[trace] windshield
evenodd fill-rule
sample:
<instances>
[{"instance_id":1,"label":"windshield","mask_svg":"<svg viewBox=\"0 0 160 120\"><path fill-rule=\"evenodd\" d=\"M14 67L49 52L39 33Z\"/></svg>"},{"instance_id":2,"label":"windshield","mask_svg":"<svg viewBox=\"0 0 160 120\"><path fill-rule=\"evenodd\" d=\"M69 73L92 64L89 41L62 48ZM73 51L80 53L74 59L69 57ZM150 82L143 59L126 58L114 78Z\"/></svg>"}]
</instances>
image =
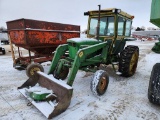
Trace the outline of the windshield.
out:
<instances>
[{"instance_id":1,"label":"windshield","mask_svg":"<svg viewBox=\"0 0 160 120\"><path fill-rule=\"evenodd\" d=\"M132 21L130 20L128 20L120 16L119 15L118 22L118 35L120 36L124 35L126 36L130 36L131 27ZM125 24L126 24L126 25L125 26ZM125 31L125 34L124 33Z\"/></svg>"},{"instance_id":2,"label":"windshield","mask_svg":"<svg viewBox=\"0 0 160 120\"><path fill-rule=\"evenodd\" d=\"M119 17L118 20L118 35L121 36L123 35L124 27L124 25L125 19L124 19L121 17Z\"/></svg>"},{"instance_id":3,"label":"windshield","mask_svg":"<svg viewBox=\"0 0 160 120\"><path fill-rule=\"evenodd\" d=\"M99 35L104 36L110 36L114 35L114 17L110 17L112 16L108 17L101 17L100 20L100 24ZM97 31L98 19L97 17L93 17L92 19L91 17L90 23L89 34L92 35L96 35Z\"/></svg>"},{"instance_id":4,"label":"windshield","mask_svg":"<svg viewBox=\"0 0 160 120\"><path fill-rule=\"evenodd\" d=\"M127 20L126 23L126 24L125 36L130 36L131 32L131 27L132 21L131 20Z\"/></svg>"}]
</instances>

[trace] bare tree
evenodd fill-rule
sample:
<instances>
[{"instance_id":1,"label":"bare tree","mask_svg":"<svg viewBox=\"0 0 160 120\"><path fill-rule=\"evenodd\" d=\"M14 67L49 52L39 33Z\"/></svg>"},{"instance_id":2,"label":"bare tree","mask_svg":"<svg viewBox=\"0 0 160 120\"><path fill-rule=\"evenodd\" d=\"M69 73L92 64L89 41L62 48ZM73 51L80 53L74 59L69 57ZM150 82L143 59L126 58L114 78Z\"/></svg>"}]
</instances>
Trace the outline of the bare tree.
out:
<instances>
[{"instance_id":1,"label":"bare tree","mask_svg":"<svg viewBox=\"0 0 160 120\"><path fill-rule=\"evenodd\" d=\"M6 31L7 29L5 27L1 26L0 29L0 31Z\"/></svg>"}]
</instances>

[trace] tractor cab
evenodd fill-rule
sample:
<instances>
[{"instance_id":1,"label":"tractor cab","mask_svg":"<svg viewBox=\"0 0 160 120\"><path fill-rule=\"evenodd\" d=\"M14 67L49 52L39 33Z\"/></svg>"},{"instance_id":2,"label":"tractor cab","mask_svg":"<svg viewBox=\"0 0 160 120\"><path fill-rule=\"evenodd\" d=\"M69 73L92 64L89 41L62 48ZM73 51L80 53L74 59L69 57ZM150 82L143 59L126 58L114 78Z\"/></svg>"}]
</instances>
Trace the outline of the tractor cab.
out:
<instances>
[{"instance_id":1,"label":"tractor cab","mask_svg":"<svg viewBox=\"0 0 160 120\"><path fill-rule=\"evenodd\" d=\"M107 50L109 50L109 54L117 54L121 52L123 50L126 43L127 39L123 39L130 36L131 35L131 31L132 19L135 17L124 12L120 9L112 8L113 9L96 10L85 12L84 15L88 15L89 16L88 20L87 37L88 38L72 38L67 40L69 51L69 56L71 59L75 59L74 58L79 49L92 45L105 41L109 44L110 48Z\"/></svg>"},{"instance_id":2,"label":"tractor cab","mask_svg":"<svg viewBox=\"0 0 160 120\"><path fill-rule=\"evenodd\" d=\"M108 9L96 10L85 12L84 15L88 15L89 16L88 21L87 37L90 38L97 38L98 35L99 40L106 41L107 41L110 47L108 50L109 50L109 54L117 54L123 50L125 46L127 39L123 39L130 36L131 35L131 31L132 19L135 17L124 12L120 9L114 8L110 8L112 9Z\"/></svg>"},{"instance_id":3,"label":"tractor cab","mask_svg":"<svg viewBox=\"0 0 160 120\"><path fill-rule=\"evenodd\" d=\"M131 33L131 29L132 19L135 17L124 12L120 9L112 8L113 9L108 9L100 10L100 14L98 10L90 11L84 13L84 15L88 15L89 17L88 22L87 37L92 38L97 36L97 31L99 34L99 39L104 40L102 41L108 40L112 40L119 39L119 40L126 37L129 37ZM98 28L99 26L99 30L97 30Z\"/></svg>"}]
</instances>

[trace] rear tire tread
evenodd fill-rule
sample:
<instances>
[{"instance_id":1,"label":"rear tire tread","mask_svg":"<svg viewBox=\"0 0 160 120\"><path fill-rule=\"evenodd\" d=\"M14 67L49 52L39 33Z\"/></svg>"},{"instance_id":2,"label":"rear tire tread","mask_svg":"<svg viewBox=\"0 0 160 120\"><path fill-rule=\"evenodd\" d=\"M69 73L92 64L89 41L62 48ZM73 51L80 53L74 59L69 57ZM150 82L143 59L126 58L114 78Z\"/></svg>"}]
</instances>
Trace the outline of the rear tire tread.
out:
<instances>
[{"instance_id":1,"label":"rear tire tread","mask_svg":"<svg viewBox=\"0 0 160 120\"><path fill-rule=\"evenodd\" d=\"M138 59L137 60L135 65L135 69L132 74L131 74L129 70L130 64L131 59L133 54L136 52L138 53L138 57L139 55L139 50L138 46L128 45L130 46L128 46L120 53L119 68L119 72L123 73L121 75L125 77L129 77L133 75L135 72L137 67Z\"/></svg>"},{"instance_id":2,"label":"rear tire tread","mask_svg":"<svg viewBox=\"0 0 160 120\"><path fill-rule=\"evenodd\" d=\"M92 91L94 95L99 96L103 95L107 89L109 82L109 77L106 71L102 70L97 70L99 71L95 71L97 72L95 73L91 82L91 91ZM103 91L100 92L98 86L100 83L100 81L102 77L105 77L106 79L106 85Z\"/></svg>"},{"instance_id":3,"label":"rear tire tread","mask_svg":"<svg viewBox=\"0 0 160 120\"><path fill-rule=\"evenodd\" d=\"M160 105L160 63L156 63L153 67L151 73L149 84L148 91L148 98L151 103L155 104Z\"/></svg>"}]
</instances>

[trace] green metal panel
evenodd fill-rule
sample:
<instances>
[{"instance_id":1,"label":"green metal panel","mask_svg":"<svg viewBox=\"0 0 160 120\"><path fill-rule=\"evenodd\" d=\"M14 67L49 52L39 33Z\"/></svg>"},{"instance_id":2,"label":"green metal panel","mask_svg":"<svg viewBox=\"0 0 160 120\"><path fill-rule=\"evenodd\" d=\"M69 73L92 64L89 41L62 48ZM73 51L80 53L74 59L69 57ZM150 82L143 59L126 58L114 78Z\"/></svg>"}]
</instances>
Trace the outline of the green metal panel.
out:
<instances>
[{"instance_id":1,"label":"green metal panel","mask_svg":"<svg viewBox=\"0 0 160 120\"><path fill-rule=\"evenodd\" d=\"M151 23L159 27L160 27L160 6L159 8L160 4L160 0L152 0L151 8L150 21Z\"/></svg>"},{"instance_id":2,"label":"green metal panel","mask_svg":"<svg viewBox=\"0 0 160 120\"><path fill-rule=\"evenodd\" d=\"M93 55L92 60L93 61L89 61L91 62L87 64L89 65L90 64L98 63L101 63L106 62L107 58L107 54L106 50L107 51L109 46L108 46L107 42L102 42L104 43L100 43L98 44L92 45L88 47L80 49L75 57L70 73L68 79L67 84L71 86L72 86L73 83L78 70L83 64L83 62L84 64L86 60L87 62L87 55L89 55L96 52L97 51L101 49L103 49L101 55L102 56L95 60L94 62L94 58L95 58Z\"/></svg>"},{"instance_id":3,"label":"green metal panel","mask_svg":"<svg viewBox=\"0 0 160 120\"><path fill-rule=\"evenodd\" d=\"M115 45L115 47L113 49L113 53L116 54L120 53L124 48L124 47L126 43L126 41L124 40L116 40Z\"/></svg>"},{"instance_id":4,"label":"green metal panel","mask_svg":"<svg viewBox=\"0 0 160 120\"><path fill-rule=\"evenodd\" d=\"M40 94L35 92L31 92L30 95L30 97L36 101L42 101L46 99L46 96L50 94L51 93L42 93Z\"/></svg>"},{"instance_id":5,"label":"green metal panel","mask_svg":"<svg viewBox=\"0 0 160 120\"><path fill-rule=\"evenodd\" d=\"M72 59L74 59L79 49L86 47L90 45L98 44L99 43L103 41L99 41L95 39L85 38L72 38L67 40L69 47L68 45L69 51L69 57Z\"/></svg>"},{"instance_id":6,"label":"green metal panel","mask_svg":"<svg viewBox=\"0 0 160 120\"><path fill-rule=\"evenodd\" d=\"M58 63L58 62L62 56L68 49L68 44L62 44L64 45L59 45L57 48L53 58L52 61L50 68L48 72L48 74L53 74L51 73L55 70Z\"/></svg>"},{"instance_id":7,"label":"green metal panel","mask_svg":"<svg viewBox=\"0 0 160 120\"><path fill-rule=\"evenodd\" d=\"M115 40L115 43L113 49L111 50L112 52L112 54L118 54L119 53L123 50L126 43L126 41L124 40ZM110 47L111 49L112 42L114 41L110 40L107 40L108 44Z\"/></svg>"},{"instance_id":8,"label":"green metal panel","mask_svg":"<svg viewBox=\"0 0 160 120\"><path fill-rule=\"evenodd\" d=\"M153 46L152 51L154 51L156 53L160 53L160 42L156 42L158 43L155 43L154 48Z\"/></svg>"},{"instance_id":9,"label":"green metal panel","mask_svg":"<svg viewBox=\"0 0 160 120\"><path fill-rule=\"evenodd\" d=\"M75 43L68 43L69 55L70 58L73 59L75 58L76 54L78 51L79 50L79 46Z\"/></svg>"}]
</instances>

